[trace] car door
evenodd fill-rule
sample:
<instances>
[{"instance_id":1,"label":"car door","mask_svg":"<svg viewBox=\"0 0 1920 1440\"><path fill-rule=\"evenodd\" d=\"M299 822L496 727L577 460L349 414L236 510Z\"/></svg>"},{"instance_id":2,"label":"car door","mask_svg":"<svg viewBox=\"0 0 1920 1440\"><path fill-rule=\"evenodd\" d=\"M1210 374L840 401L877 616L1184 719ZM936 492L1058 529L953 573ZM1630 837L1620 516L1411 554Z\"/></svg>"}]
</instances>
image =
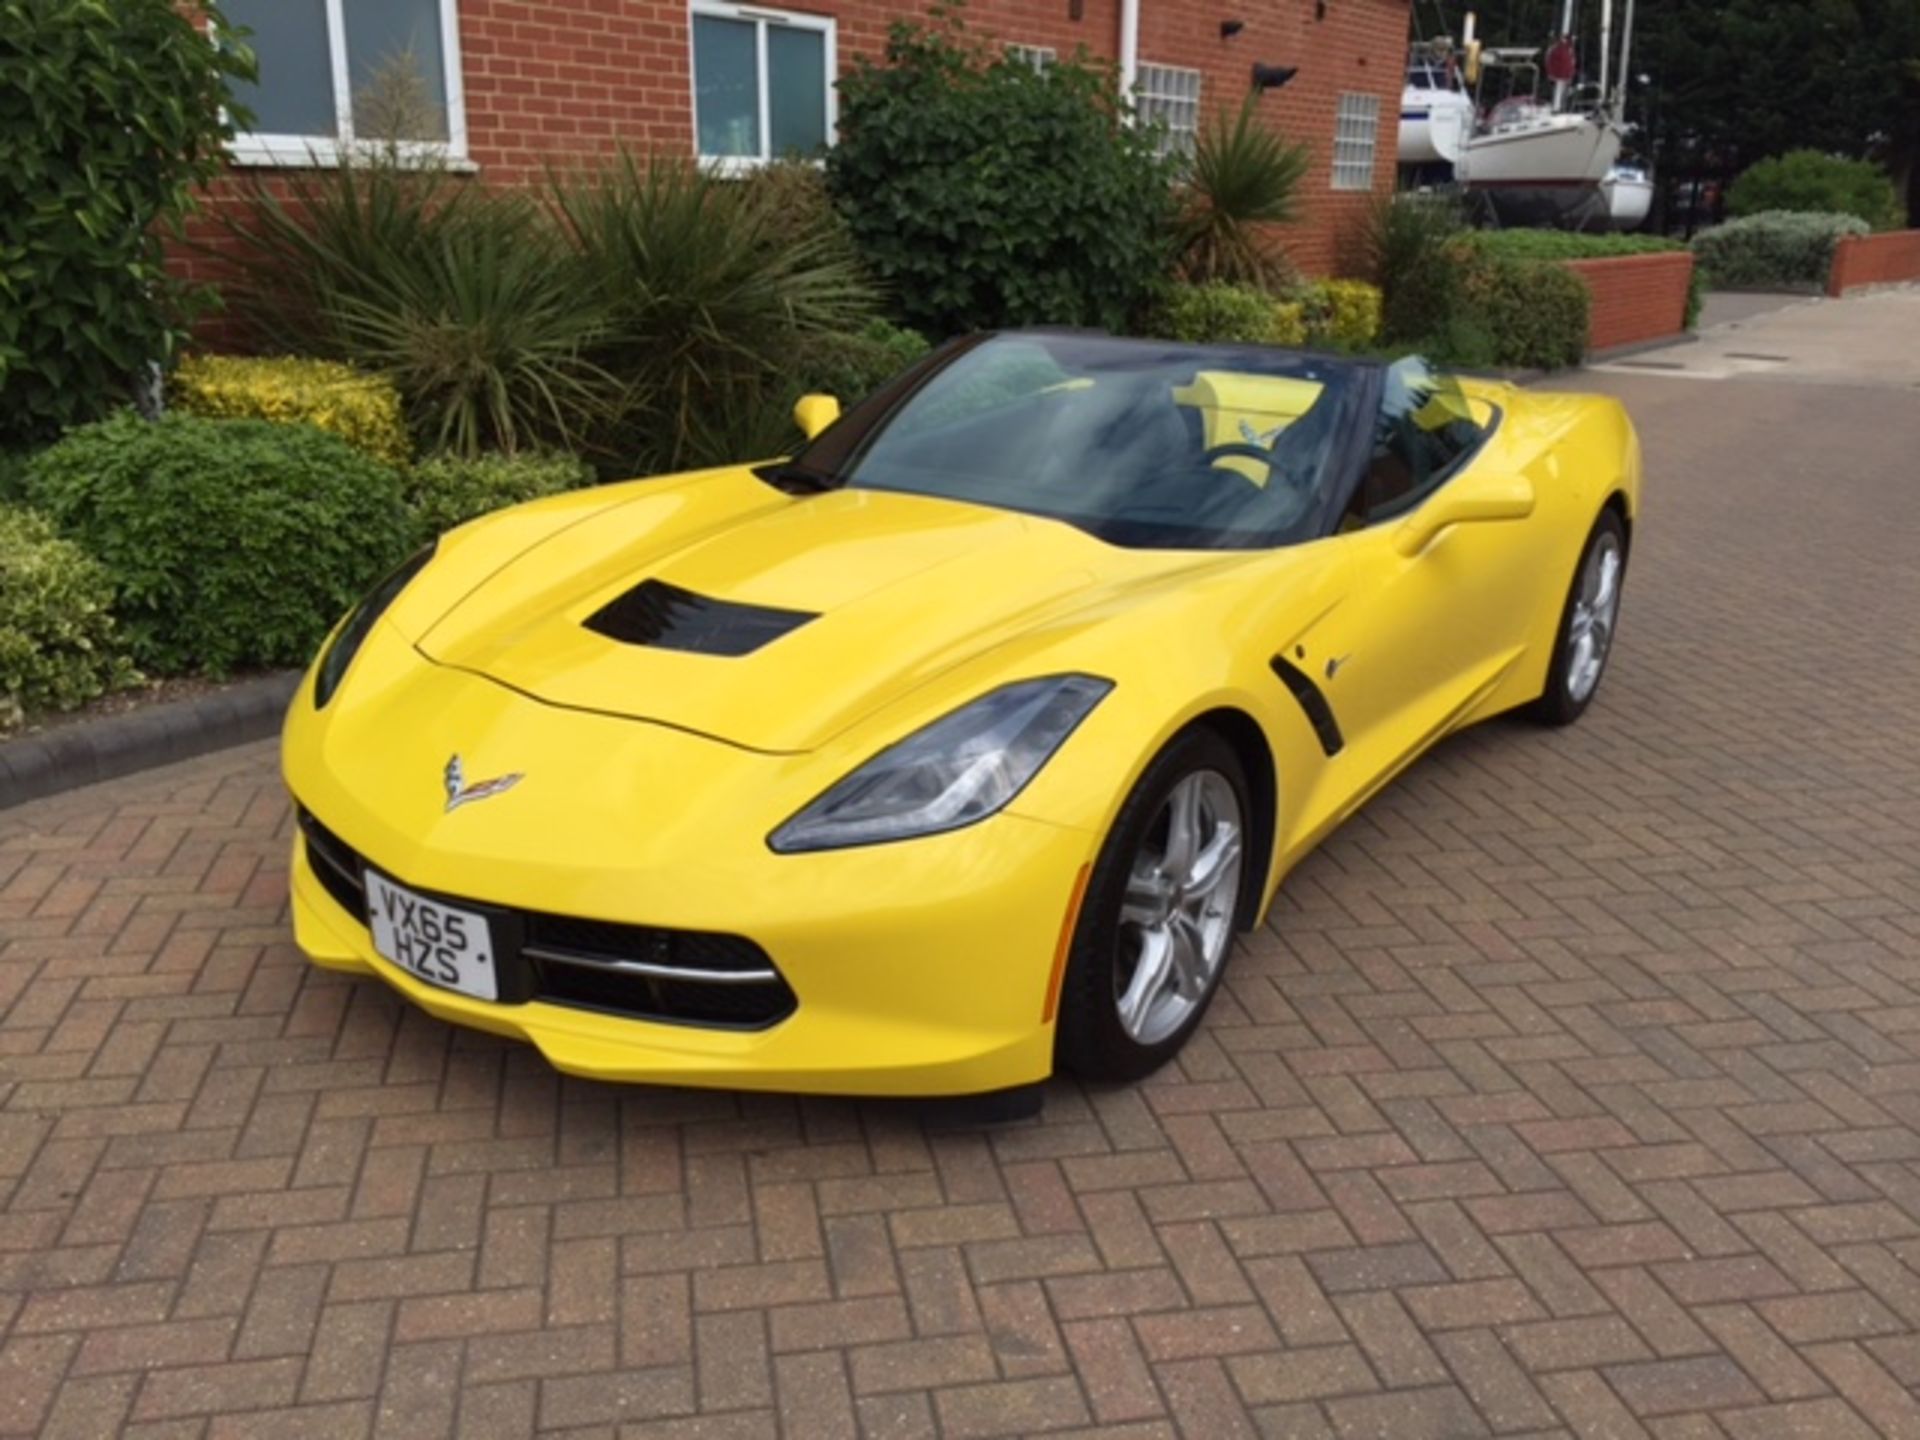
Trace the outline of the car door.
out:
<instances>
[{"instance_id":1,"label":"car door","mask_svg":"<svg viewBox=\"0 0 1920 1440\"><path fill-rule=\"evenodd\" d=\"M1366 471L1343 518L1338 542L1347 549L1349 593L1323 636L1316 681L1341 730L1350 808L1447 728L1509 670L1521 653L1531 616L1529 522L1534 504L1531 477L1510 467L1499 434L1500 414L1482 403L1477 413L1451 380L1428 373L1394 384L1394 373L1418 361L1391 367Z\"/></svg>"}]
</instances>

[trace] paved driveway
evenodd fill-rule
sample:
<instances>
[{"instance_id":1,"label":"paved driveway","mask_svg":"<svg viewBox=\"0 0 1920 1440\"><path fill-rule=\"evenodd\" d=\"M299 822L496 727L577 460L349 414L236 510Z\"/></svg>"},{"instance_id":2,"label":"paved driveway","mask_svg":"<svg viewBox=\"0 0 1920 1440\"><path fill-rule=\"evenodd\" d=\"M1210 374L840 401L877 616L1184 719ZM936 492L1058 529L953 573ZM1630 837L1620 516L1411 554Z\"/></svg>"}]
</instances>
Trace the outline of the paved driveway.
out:
<instances>
[{"instance_id":1,"label":"paved driveway","mask_svg":"<svg viewBox=\"0 0 1920 1440\"><path fill-rule=\"evenodd\" d=\"M307 970L285 938L286 811L268 747L253 747L0 816L0 1432L69 1436L525 1436L992 1436L1063 1430L1113 1437L1597 1435L1687 1439L1920 1434L1920 393L1871 367L1815 385L1615 369L1577 382L1626 397L1644 428L1651 492L1614 671L1587 721L1561 734L1500 722L1448 743L1291 877L1269 929L1245 944L1208 1026L1177 1067L1132 1090L1052 1087L1043 1121L987 1131L934 1131L901 1106L612 1088L560 1079L529 1052L423 1019L383 990ZM1882 353L1877 326L1915 352L1908 306L1856 301L1782 313L1857 328L1859 353Z\"/></svg>"}]
</instances>

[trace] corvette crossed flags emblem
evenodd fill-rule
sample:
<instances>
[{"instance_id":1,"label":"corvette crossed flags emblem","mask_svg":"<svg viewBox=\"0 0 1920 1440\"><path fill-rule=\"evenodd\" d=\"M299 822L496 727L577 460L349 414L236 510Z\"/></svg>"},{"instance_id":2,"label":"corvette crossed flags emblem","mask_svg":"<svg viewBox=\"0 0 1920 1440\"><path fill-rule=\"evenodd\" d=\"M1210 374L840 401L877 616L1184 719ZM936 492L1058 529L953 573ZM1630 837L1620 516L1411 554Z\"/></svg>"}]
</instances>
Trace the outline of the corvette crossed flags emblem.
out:
<instances>
[{"instance_id":1,"label":"corvette crossed flags emblem","mask_svg":"<svg viewBox=\"0 0 1920 1440\"><path fill-rule=\"evenodd\" d=\"M464 770L461 758L456 751L450 758L445 768L443 780L447 798L444 812L449 813L465 804L490 798L505 792L524 778L523 773L515 772L469 785L465 783Z\"/></svg>"}]
</instances>

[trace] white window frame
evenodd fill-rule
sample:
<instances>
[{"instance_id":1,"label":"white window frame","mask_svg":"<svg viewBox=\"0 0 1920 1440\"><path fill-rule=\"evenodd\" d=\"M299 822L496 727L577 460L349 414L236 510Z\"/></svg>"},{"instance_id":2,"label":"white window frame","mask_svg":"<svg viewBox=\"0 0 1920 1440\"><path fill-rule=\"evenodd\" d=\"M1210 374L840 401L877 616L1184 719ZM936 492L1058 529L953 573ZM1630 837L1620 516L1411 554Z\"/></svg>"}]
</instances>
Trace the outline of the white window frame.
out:
<instances>
[{"instance_id":1,"label":"white window frame","mask_svg":"<svg viewBox=\"0 0 1920 1440\"><path fill-rule=\"evenodd\" d=\"M1333 191L1354 193L1372 191L1377 165L1381 103L1379 95L1360 92L1343 92L1337 97L1330 181Z\"/></svg>"},{"instance_id":2,"label":"white window frame","mask_svg":"<svg viewBox=\"0 0 1920 1440\"><path fill-rule=\"evenodd\" d=\"M1162 153L1191 155L1197 142L1205 75L1199 70L1142 60L1137 68L1134 85L1133 101L1139 122L1148 125L1160 123ZM1191 93L1186 93L1189 80ZM1177 115L1182 123L1174 123Z\"/></svg>"},{"instance_id":3,"label":"white window frame","mask_svg":"<svg viewBox=\"0 0 1920 1440\"><path fill-rule=\"evenodd\" d=\"M351 70L347 47L343 0L324 0L337 136L292 135L242 131L229 145L229 158L240 165L307 167L337 165L343 157L392 153L404 160L467 162L467 133L457 0L439 0L447 140L443 141L360 141L353 136Z\"/></svg>"},{"instance_id":4,"label":"white window frame","mask_svg":"<svg viewBox=\"0 0 1920 1440\"><path fill-rule=\"evenodd\" d=\"M1014 42L1005 45L1005 54L1009 61L1027 66L1037 73L1043 73L1057 63L1059 57L1055 48Z\"/></svg>"},{"instance_id":5,"label":"white window frame","mask_svg":"<svg viewBox=\"0 0 1920 1440\"><path fill-rule=\"evenodd\" d=\"M771 95L767 38L770 27L781 26L814 31L823 35L823 63L826 73L825 143L831 148L837 137L838 99L837 22L834 17L724 0L691 0L687 40L690 115L696 156L701 167L722 176L750 173L779 159L771 151ZM694 28L691 20L699 15L754 24L760 154L712 156L699 153L699 120Z\"/></svg>"}]
</instances>

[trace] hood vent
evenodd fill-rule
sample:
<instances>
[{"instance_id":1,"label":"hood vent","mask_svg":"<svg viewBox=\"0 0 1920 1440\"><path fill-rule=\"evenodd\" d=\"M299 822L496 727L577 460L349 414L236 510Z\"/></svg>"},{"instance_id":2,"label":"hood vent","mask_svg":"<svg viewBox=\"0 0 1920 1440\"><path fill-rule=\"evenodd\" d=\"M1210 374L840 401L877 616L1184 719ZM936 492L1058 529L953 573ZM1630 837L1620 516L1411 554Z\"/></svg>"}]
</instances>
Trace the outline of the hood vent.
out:
<instances>
[{"instance_id":1,"label":"hood vent","mask_svg":"<svg viewBox=\"0 0 1920 1440\"><path fill-rule=\"evenodd\" d=\"M588 629L625 643L687 652L734 657L746 655L817 617L814 613L736 603L705 597L658 580L648 579L608 603L583 622Z\"/></svg>"}]
</instances>

